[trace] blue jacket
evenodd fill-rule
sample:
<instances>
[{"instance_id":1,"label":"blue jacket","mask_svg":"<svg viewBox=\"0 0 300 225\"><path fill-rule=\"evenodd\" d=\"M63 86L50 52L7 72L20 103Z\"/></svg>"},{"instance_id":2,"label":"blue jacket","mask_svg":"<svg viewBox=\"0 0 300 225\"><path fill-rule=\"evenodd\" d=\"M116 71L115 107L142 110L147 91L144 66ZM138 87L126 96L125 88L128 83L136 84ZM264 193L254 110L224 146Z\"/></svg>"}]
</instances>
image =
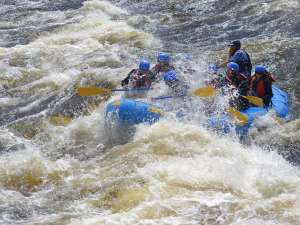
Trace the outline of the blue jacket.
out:
<instances>
[{"instance_id":1,"label":"blue jacket","mask_svg":"<svg viewBox=\"0 0 300 225\"><path fill-rule=\"evenodd\" d=\"M238 64L240 68L240 73L241 73L247 76L248 79L252 78L251 77L251 73L252 67L251 60L249 55L245 50L239 49L229 58L229 62L234 62Z\"/></svg>"}]
</instances>

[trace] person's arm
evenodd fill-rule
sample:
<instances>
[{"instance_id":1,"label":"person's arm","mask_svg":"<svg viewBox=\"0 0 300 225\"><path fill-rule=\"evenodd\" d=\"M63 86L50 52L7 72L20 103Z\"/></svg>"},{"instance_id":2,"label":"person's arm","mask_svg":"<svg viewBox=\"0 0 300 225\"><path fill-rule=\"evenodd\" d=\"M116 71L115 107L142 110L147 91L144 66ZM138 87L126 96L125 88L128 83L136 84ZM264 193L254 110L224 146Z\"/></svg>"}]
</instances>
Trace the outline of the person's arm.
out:
<instances>
[{"instance_id":1,"label":"person's arm","mask_svg":"<svg viewBox=\"0 0 300 225\"><path fill-rule=\"evenodd\" d=\"M157 76L160 71L161 68L160 65L157 64L150 70L151 74L151 80L150 78L151 82L153 82L157 81Z\"/></svg>"},{"instance_id":2,"label":"person's arm","mask_svg":"<svg viewBox=\"0 0 300 225\"><path fill-rule=\"evenodd\" d=\"M151 70L151 71L154 75L155 76L159 73L160 69L160 65L156 64Z\"/></svg>"},{"instance_id":3,"label":"person's arm","mask_svg":"<svg viewBox=\"0 0 300 225\"><path fill-rule=\"evenodd\" d=\"M216 78L210 81L208 84L212 86L217 89L221 88L227 85L226 77L219 77L217 78Z\"/></svg>"},{"instance_id":4,"label":"person's arm","mask_svg":"<svg viewBox=\"0 0 300 225\"><path fill-rule=\"evenodd\" d=\"M248 81L242 81L242 82L239 87L238 91L239 95L235 100L235 105L238 111L239 110L243 110L248 108L249 106L249 101L245 98L242 96L246 96L249 90L249 85Z\"/></svg>"},{"instance_id":5,"label":"person's arm","mask_svg":"<svg viewBox=\"0 0 300 225\"><path fill-rule=\"evenodd\" d=\"M156 77L154 73L152 71L148 71L150 72L147 72L147 79L150 84L155 81Z\"/></svg>"},{"instance_id":6,"label":"person's arm","mask_svg":"<svg viewBox=\"0 0 300 225\"><path fill-rule=\"evenodd\" d=\"M240 56L239 52L235 52L231 57L229 54L228 59L228 60L219 65L220 68L224 68L226 67L228 63L233 62L238 63Z\"/></svg>"},{"instance_id":7,"label":"person's arm","mask_svg":"<svg viewBox=\"0 0 300 225\"><path fill-rule=\"evenodd\" d=\"M124 86L128 85L131 74L136 70L134 69L132 70L128 73L128 74L126 78L125 78L121 81L121 85Z\"/></svg>"},{"instance_id":8,"label":"person's arm","mask_svg":"<svg viewBox=\"0 0 300 225\"><path fill-rule=\"evenodd\" d=\"M249 84L248 80L244 80L240 85L239 89L239 93L240 95L244 95L244 96L248 94L249 90Z\"/></svg>"},{"instance_id":9,"label":"person's arm","mask_svg":"<svg viewBox=\"0 0 300 225\"><path fill-rule=\"evenodd\" d=\"M266 106L270 106L269 105L273 96L272 87L272 82L270 80L266 79L265 82L265 94L263 98L263 101Z\"/></svg>"}]
</instances>

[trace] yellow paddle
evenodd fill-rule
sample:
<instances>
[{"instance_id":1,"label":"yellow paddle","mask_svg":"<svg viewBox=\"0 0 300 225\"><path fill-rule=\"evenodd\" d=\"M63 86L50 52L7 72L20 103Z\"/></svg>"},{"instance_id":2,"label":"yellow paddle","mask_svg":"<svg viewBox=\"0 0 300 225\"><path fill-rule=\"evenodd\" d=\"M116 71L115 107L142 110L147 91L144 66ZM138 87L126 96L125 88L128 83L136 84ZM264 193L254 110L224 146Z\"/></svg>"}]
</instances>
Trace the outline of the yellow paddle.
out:
<instances>
[{"instance_id":1,"label":"yellow paddle","mask_svg":"<svg viewBox=\"0 0 300 225\"><path fill-rule=\"evenodd\" d=\"M228 109L228 113L238 122L240 126L242 126L246 124L248 120L248 117L240 112L236 109L233 107L229 107Z\"/></svg>"},{"instance_id":2,"label":"yellow paddle","mask_svg":"<svg viewBox=\"0 0 300 225\"><path fill-rule=\"evenodd\" d=\"M156 97L151 99L156 100L167 99L174 98L178 98L192 95L202 97L207 97L214 96L216 92L216 91L212 86L209 86L205 87L199 88L191 92L192 93L178 95L162 96Z\"/></svg>"},{"instance_id":3,"label":"yellow paddle","mask_svg":"<svg viewBox=\"0 0 300 225\"><path fill-rule=\"evenodd\" d=\"M248 120L248 117L240 112L234 108L233 107L229 107L228 109L228 113L242 126L246 124ZM216 94L216 90L212 86L208 86L206 87L197 89L194 91L193 92L194 95L202 97L206 97L213 96ZM244 96L247 97L252 97L254 96ZM261 100L259 97L258 99Z\"/></svg>"},{"instance_id":4,"label":"yellow paddle","mask_svg":"<svg viewBox=\"0 0 300 225\"><path fill-rule=\"evenodd\" d=\"M199 88L194 91L193 90L193 95L199 96L202 97L207 97L214 96L216 93L216 89L211 86L206 86L208 87ZM243 97L249 101L251 103L257 106L262 107L264 105L263 100L264 99L254 96L241 96Z\"/></svg>"},{"instance_id":5,"label":"yellow paddle","mask_svg":"<svg viewBox=\"0 0 300 225\"><path fill-rule=\"evenodd\" d=\"M214 96L216 93L215 87L214 89L212 86L209 86L205 87L199 88L193 91L192 94L193 95L201 97L207 97Z\"/></svg>"},{"instance_id":6,"label":"yellow paddle","mask_svg":"<svg viewBox=\"0 0 300 225\"><path fill-rule=\"evenodd\" d=\"M92 96L100 94L106 94L110 93L114 91L128 91L131 89L111 89L95 87L81 87L79 88L78 89L78 94L81 96ZM211 86L206 86L208 87L199 88L193 91L192 94L193 95L201 97L207 97L214 96L216 93L216 89ZM248 120L247 116L241 113L233 107L229 107L228 111L231 116L237 120L240 124L240 125L244 125ZM250 98L251 100L254 99L257 101L257 99L261 100L262 99L256 97L254 98ZM247 98L250 97L255 97L253 96L242 96ZM136 89L139 90L147 90L145 89ZM161 99L163 97L161 97L157 99ZM167 96L168 98L171 96Z\"/></svg>"},{"instance_id":7,"label":"yellow paddle","mask_svg":"<svg viewBox=\"0 0 300 225\"><path fill-rule=\"evenodd\" d=\"M112 92L121 91L142 91L149 90L149 88L143 88L127 89L129 88L121 89L112 89L96 87L79 87L78 90L78 95L83 97L86 96L92 96L100 94L108 94Z\"/></svg>"},{"instance_id":8,"label":"yellow paddle","mask_svg":"<svg viewBox=\"0 0 300 225\"><path fill-rule=\"evenodd\" d=\"M199 88L193 91L192 94L193 95L201 97L208 97L213 96L216 94L216 90L212 86L209 86L205 87ZM241 126L245 124L248 120L248 117L240 112L234 108L233 107L229 107L228 112ZM161 99L179 97L183 97L181 96L161 96L153 99ZM185 96L187 95L182 95ZM249 97L251 97L250 95Z\"/></svg>"},{"instance_id":9,"label":"yellow paddle","mask_svg":"<svg viewBox=\"0 0 300 225\"><path fill-rule=\"evenodd\" d=\"M263 99L255 96L241 96L246 99L251 103L257 106L262 107L263 107L264 103L263 104Z\"/></svg>"},{"instance_id":10,"label":"yellow paddle","mask_svg":"<svg viewBox=\"0 0 300 225\"><path fill-rule=\"evenodd\" d=\"M100 94L107 94L111 93L111 89L95 87L79 87L78 90L78 95L81 96L92 96Z\"/></svg>"},{"instance_id":11,"label":"yellow paddle","mask_svg":"<svg viewBox=\"0 0 300 225\"><path fill-rule=\"evenodd\" d=\"M216 89L211 86L206 86L208 87L199 88L194 91L193 90L193 95L199 96L202 97L207 97L214 96L216 93ZM246 99L251 103L257 106L262 107L263 107L264 103L263 104L263 99L255 96L241 96Z\"/></svg>"}]
</instances>

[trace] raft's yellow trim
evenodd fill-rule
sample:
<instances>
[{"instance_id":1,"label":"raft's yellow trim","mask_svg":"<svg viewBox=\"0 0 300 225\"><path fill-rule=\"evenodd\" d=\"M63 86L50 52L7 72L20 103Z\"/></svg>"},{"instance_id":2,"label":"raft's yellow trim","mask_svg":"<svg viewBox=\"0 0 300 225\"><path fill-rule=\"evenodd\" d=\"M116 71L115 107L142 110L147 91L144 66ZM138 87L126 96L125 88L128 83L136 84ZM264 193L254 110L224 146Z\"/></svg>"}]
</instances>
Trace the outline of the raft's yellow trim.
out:
<instances>
[{"instance_id":1,"label":"raft's yellow trim","mask_svg":"<svg viewBox=\"0 0 300 225\"><path fill-rule=\"evenodd\" d=\"M155 113L161 115L163 115L163 110L162 112L159 108L153 107L151 107L147 110L150 112Z\"/></svg>"}]
</instances>

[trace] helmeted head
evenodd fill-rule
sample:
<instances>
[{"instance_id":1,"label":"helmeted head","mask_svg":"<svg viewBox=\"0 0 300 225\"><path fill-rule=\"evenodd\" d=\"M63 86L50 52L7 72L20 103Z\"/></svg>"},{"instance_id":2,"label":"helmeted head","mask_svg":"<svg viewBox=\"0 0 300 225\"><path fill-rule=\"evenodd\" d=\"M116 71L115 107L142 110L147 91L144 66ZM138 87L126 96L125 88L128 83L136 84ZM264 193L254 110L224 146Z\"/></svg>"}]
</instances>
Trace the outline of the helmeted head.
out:
<instances>
[{"instance_id":1,"label":"helmeted head","mask_svg":"<svg viewBox=\"0 0 300 225\"><path fill-rule=\"evenodd\" d=\"M141 61L140 59L139 65L139 69L143 71L149 71L150 67L150 62L148 60L144 59L142 59Z\"/></svg>"},{"instance_id":2,"label":"helmeted head","mask_svg":"<svg viewBox=\"0 0 300 225\"><path fill-rule=\"evenodd\" d=\"M159 55L158 53L157 62L162 63L169 64L170 62L170 55L166 53L160 52Z\"/></svg>"},{"instance_id":3,"label":"helmeted head","mask_svg":"<svg viewBox=\"0 0 300 225\"><path fill-rule=\"evenodd\" d=\"M239 72L239 65L238 64L234 62L231 62L227 64L227 69L228 69L235 72L237 75Z\"/></svg>"},{"instance_id":4,"label":"helmeted head","mask_svg":"<svg viewBox=\"0 0 300 225\"><path fill-rule=\"evenodd\" d=\"M255 68L255 73L258 74L263 74L261 75L266 74L268 73L268 72L266 68L262 65L256 65Z\"/></svg>"},{"instance_id":5,"label":"helmeted head","mask_svg":"<svg viewBox=\"0 0 300 225\"><path fill-rule=\"evenodd\" d=\"M239 64L238 64L234 62L231 62L227 64L227 71L226 73L229 78L230 76L230 79L235 76L239 74L240 70L240 68Z\"/></svg>"},{"instance_id":6,"label":"helmeted head","mask_svg":"<svg viewBox=\"0 0 300 225\"><path fill-rule=\"evenodd\" d=\"M171 82L176 80L176 71L174 70L170 70L168 71L165 73L164 73L163 77L165 82Z\"/></svg>"}]
</instances>

